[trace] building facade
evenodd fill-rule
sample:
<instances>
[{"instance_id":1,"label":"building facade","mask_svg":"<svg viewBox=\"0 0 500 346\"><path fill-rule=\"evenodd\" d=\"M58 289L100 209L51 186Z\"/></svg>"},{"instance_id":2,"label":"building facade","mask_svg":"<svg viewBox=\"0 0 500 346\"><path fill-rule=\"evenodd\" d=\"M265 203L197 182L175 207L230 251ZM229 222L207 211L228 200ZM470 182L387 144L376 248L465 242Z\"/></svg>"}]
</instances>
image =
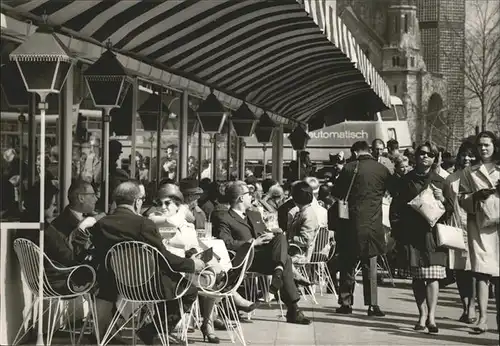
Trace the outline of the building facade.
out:
<instances>
[{"instance_id":1,"label":"building facade","mask_svg":"<svg viewBox=\"0 0 500 346\"><path fill-rule=\"evenodd\" d=\"M337 0L338 12L372 62L390 86L392 94L402 99L406 107L413 140L418 142L424 139L431 139L439 145L451 149L456 147L459 139L463 137L464 80L459 60L463 53L462 38L457 40L453 35L463 35L463 19L460 14L460 6L455 6L450 18L446 17L447 21L439 21L439 14L455 2L446 0L446 4L436 5L442 1L434 0ZM447 26L451 19L455 20L451 30ZM460 41L455 47L455 41Z\"/></svg>"}]
</instances>

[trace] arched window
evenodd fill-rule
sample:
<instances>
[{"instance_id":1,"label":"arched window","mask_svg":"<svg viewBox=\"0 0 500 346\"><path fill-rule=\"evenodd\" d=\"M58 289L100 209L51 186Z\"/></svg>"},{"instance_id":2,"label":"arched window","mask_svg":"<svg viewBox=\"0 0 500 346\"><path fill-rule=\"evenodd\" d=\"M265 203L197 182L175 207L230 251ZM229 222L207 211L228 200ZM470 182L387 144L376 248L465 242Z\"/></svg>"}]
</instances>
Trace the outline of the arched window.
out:
<instances>
[{"instance_id":1,"label":"arched window","mask_svg":"<svg viewBox=\"0 0 500 346\"><path fill-rule=\"evenodd\" d=\"M408 14L405 14L404 17L404 29L405 33L408 33L409 27L409 21Z\"/></svg>"}]
</instances>

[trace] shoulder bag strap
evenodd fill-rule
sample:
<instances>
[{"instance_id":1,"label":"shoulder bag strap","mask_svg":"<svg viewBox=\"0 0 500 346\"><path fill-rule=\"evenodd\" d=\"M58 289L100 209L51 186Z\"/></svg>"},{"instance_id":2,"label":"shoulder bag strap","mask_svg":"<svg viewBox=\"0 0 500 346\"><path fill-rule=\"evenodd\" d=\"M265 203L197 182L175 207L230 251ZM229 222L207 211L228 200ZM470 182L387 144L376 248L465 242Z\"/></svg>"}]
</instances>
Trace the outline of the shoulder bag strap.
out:
<instances>
[{"instance_id":1,"label":"shoulder bag strap","mask_svg":"<svg viewBox=\"0 0 500 346\"><path fill-rule=\"evenodd\" d=\"M344 200L347 201L351 191L355 178L358 172L359 165L359 161L358 159L356 166L354 170L353 176L350 183L346 196Z\"/></svg>"}]
</instances>

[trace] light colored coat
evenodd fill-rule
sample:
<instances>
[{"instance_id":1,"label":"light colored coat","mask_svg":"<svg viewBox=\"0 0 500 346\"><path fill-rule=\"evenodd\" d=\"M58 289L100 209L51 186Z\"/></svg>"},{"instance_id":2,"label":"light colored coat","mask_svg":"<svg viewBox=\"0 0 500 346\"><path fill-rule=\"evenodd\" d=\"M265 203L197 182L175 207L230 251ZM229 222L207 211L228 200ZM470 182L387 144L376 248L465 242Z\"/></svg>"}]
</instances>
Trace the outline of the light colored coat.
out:
<instances>
[{"instance_id":1,"label":"light colored coat","mask_svg":"<svg viewBox=\"0 0 500 346\"><path fill-rule=\"evenodd\" d=\"M453 202L453 213L450 221L451 225L464 230L464 239L467 248L468 246L467 217L467 212L460 206L458 197L459 193L460 180L463 175L463 170L459 170L446 177L445 195L449 195ZM455 270L471 270L470 253L469 251L464 251L449 249L449 268Z\"/></svg>"},{"instance_id":2,"label":"light colored coat","mask_svg":"<svg viewBox=\"0 0 500 346\"><path fill-rule=\"evenodd\" d=\"M313 208L312 203L301 208L295 215L292 221L288 226L288 236L291 243L295 244L301 248L305 253L309 253L309 249L314 246L314 240L315 236L319 229L319 225L316 213Z\"/></svg>"},{"instance_id":3,"label":"light colored coat","mask_svg":"<svg viewBox=\"0 0 500 346\"><path fill-rule=\"evenodd\" d=\"M500 212L500 198L497 192L484 201L475 201L472 194L482 189L491 189L495 187L500 178L500 164L496 165L494 170L490 173L482 163L465 169L462 179L460 180L459 199L461 206L468 212L467 224L469 248L471 257L471 271L491 275L495 277L499 277L500 235L500 225L498 221ZM496 218L496 223L491 223L485 226L484 221L488 218L491 220Z\"/></svg>"}]
</instances>

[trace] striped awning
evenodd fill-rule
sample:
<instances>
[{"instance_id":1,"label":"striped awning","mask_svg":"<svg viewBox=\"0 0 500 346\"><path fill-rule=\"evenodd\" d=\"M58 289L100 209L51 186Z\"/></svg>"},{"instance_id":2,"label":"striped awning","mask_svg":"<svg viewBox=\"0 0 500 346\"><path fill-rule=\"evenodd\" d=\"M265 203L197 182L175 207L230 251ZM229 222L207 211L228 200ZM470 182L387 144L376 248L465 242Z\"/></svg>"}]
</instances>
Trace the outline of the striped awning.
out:
<instances>
[{"instance_id":1,"label":"striped awning","mask_svg":"<svg viewBox=\"0 0 500 346\"><path fill-rule=\"evenodd\" d=\"M46 15L48 23L60 27L62 31L94 43L104 44L109 40L120 52L204 84L284 117L305 122L315 118L333 105L342 104L342 110L348 113L350 104L355 104L358 111L377 111L390 106L390 94L387 86L356 43L350 32L336 15L335 1L323 0L290 0L268 1L244 0L127 1L107 0L8 0L2 2L2 10L32 20L39 20Z\"/></svg>"}]
</instances>

